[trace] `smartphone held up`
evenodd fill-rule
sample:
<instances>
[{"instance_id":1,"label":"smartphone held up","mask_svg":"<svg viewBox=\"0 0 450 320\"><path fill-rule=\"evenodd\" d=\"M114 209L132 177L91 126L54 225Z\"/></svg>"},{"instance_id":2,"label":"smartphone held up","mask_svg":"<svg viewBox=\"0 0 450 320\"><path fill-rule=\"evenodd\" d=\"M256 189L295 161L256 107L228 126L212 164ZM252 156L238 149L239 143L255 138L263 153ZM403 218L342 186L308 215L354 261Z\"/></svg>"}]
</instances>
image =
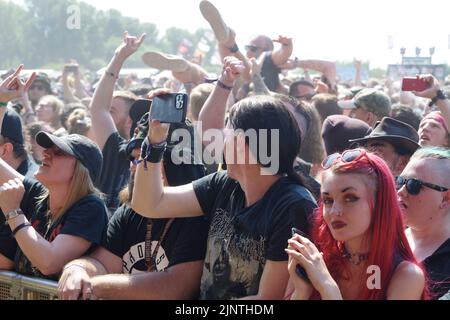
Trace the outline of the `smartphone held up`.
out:
<instances>
[{"instance_id":1,"label":"smartphone held up","mask_svg":"<svg viewBox=\"0 0 450 320\"><path fill-rule=\"evenodd\" d=\"M297 264L296 267L296 274L301 278L309 283L310 283L310 281L309 279L306 271L301 265ZM307 237L307 235L298 229L294 227L293 226L291 233L292 231L292 236L294 236L297 234L303 237Z\"/></svg>"},{"instance_id":2,"label":"smartphone held up","mask_svg":"<svg viewBox=\"0 0 450 320\"><path fill-rule=\"evenodd\" d=\"M430 87L429 83L422 79L418 76L414 77L403 77L402 80L402 91L410 91L421 92L429 88Z\"/></svg>"},{"instance_id":3,"label":"smartphone held up","mask_svg":"<svg viewBox=\"0 0 450 320\"><path fill-rule=\"evenodd\" d=\"M139 109L145 108L146 110L150 110L150 118L156 120L160 121L162 123L181 123L185 122L187 110L188 102L188 95L184 93L169 93L154 97L152 100L146 99L140 99L135 102L136 108L132 109Z\"/></svg>"}]
</instances>

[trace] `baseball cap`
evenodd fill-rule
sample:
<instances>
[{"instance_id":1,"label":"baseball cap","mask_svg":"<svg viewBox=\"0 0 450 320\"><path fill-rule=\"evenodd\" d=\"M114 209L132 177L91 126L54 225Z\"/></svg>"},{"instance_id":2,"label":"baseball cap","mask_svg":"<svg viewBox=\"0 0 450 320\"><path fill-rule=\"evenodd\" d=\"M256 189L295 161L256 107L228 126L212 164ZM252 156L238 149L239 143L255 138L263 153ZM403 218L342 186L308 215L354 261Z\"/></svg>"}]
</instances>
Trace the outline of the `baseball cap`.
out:
<instances>
[{"instance_id":1,"label":"baseball cap","mask_svg":"<svg viewBox=\"0 0 450 320\"><path fill-rule=\"evenodd\" d=\"M339 106L344 109L354 109L360 107L376 115L381 117L390 115L391 109L391 101L388 95L382 91L374 89L369 88L365 88L357 93L353 100L338 103Z\"/></svg>"},{"instance_id":2,"label":"baseball cap","mask_svg":"<svg viewBox=\"0 0 450 320\"><path fill-rule=\"evenodd\" d=\"M1 135L4 137L14 141L15 142L22 145L24 144L24 140L22 130L22 125L20 116L15 111L11 109L7 109L4 116L2 125L1 130Z\"/></svg>"},{"instance_id":3,"label":"baseball cap","mask_svg":"<svg viewBox=\"0 0 450 320\"><path fill-rule=\"evenodd\" d=\"M79 160L87 169L92 181L96 181L101 172L103 157L101 152L97 145L89 139L84 136L74 134L58 137L49 133L41 131L36 136L36 142L42 147L47 149L55 145L63 151Z\"/></svg>"}]
</instances>

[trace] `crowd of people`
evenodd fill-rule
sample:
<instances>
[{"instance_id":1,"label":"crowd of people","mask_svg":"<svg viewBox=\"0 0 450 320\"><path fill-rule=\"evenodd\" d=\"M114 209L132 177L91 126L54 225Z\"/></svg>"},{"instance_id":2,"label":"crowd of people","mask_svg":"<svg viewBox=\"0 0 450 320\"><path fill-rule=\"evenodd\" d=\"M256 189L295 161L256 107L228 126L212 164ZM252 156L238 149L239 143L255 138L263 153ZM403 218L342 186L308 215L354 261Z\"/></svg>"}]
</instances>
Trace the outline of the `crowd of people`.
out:
<instances>
[{"instance_id":1,"label":"crowd of people","mask_svg":"<svg viewBox=\"0 0 450 320\"><path fill-rule=\"evenodd\" d=\"M155 51L142 53L142 61L151 68L171 71L171 77L148 78L120 77L124 62L138 51L146 36L131 36L126 31L104 72L94 84L88 84L75 61L66 65L59 80L35 73L22 78L22 66L2 76L0 91L0 270L13 270L21 274L58 281L58 296L62 299L392 299L445 299L450 294L450 130L450 83L437 80L433 75L419 75L428 88L420 92L402 92L398 83L385 79L361 80L360 61L356 61L356 78L349 82L339 81L334 62L293 58L294 39L282 35L275 39L260 34L252 39L242 52L236 43L237 31L228 26L212 2L201 0L199 9L214 33L223 67L214 80L200 65L185 58ZM190 96L184 123L162 123L151 117L150 109L141 99L153 100L172 92L184 92ZM189 133L189 141L177 138L180 131ZM303 76L292 77L291 70L303 70Z\"/></svg>"}]
</instances>

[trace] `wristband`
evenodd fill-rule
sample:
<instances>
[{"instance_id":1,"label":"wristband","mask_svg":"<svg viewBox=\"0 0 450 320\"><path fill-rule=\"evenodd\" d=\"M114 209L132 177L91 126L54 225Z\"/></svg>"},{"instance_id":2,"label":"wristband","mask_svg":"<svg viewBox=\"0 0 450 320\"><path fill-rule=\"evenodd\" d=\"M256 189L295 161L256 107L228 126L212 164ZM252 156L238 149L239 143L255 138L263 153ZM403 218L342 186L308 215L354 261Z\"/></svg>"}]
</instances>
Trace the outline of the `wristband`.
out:
<instances>
[{"instance_id":1,"label":"wristband","mask_svg":"<svg viewBox=\"0 0 450 320\"><path fill-rule=\"evenodd\" d=\"M237 44L235 43L230 49L229 47L229 51L233 53L235 53L239 51L239 48Z\"/></svg>"},{"instance_id":2,"label":"wristband","mask_svg":"<svg viewBox=\"0 0 450 320\"><path fill-rule=\"evenodd\" d=\"M224 83L219 80L217 80L217 86L218 86L226 90L228 90L230 91L234 88L229 86L228 86L224 84Z\"/></svg>"},{"instance_id":3,"label":"wristband","mask_svg":"<svg viewBox=\"0 0 450 320\"><path fill-rule=\"evenodd\" d=\"M7 102L0 102L0 107L5 107L9 104Z\"/></svg>"},{"instance_id":4,"label":"wristband","mask_svg":"<svg viewBox=\"0 0 450 320\"><path fill-rule=\"evenodd\" d=\"M431 101L429 104L429 107L433 106L438 100L443 100L447 99L447 97L443 92L443 91L439 89L438 91L437 89L436 95Z\"/></svg>"},{"instance_id":5,"label":"wristband","mask_svg":"<svg viewBox=\"0 0 450 320\"><path fill-rule=\"evenodd\" d=\"M145 163L144 164L145 169L147 170L146 162L154 163L155 164L161 162L162 159L164 155L165 149L166 151L167 142L165 141L161 142L163 143L155 144L150 144L150 143L147 136L142 144L141 151L141 157Z\"/></svg>"},{"instance_id":6,"label":"wristband","mask_svg":"<svg viewBox=\"0 0 450 320\"><path fill-rule=\"evenodd\" d=\"M15 228L12 232L12 236L14 236L22 229L26 227L32 226L29 222L25 222L21 224Z\"/></svg>"}]
</instances>

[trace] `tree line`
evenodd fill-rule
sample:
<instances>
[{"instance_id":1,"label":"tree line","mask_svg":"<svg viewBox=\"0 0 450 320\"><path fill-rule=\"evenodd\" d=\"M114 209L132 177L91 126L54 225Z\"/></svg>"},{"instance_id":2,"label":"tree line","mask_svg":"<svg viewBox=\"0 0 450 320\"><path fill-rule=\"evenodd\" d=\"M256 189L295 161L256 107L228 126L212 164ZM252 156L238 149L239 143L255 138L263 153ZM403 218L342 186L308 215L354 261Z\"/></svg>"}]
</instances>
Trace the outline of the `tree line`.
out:
<instances>
[{"instance_id":1,"label":"tree line","mask_svg":"<svg viewBox=\"0 0 450 320\"><path fill-rule=\"evenodd\" d=\"M202 56L203 64L207 69L211 69L211 59L214 55L216 50L215 41L211 31L207 29L199 29L194 33L178 28L169 28L162 35L154 23L142 23L138 19L124 16L117 10L111 9L106 11L100 10L86 3L73 0L25 0L23 6L4 0L0 0L0 21L2 26L0 30L0 69L9 69L21 63L25 64L26 68L59 68L71 59L76 59L79 64L90 70L96 70L106 65L122 38L123 31L127 30L131 35L139 35L143 32L147 33L147 37L143 45L143 51L154 50L174 54L181 52L187 57L196 56ZM139 55L131 57L127 63L126 67L145 67ZM79 13L79 26L73 26L73 15ZM77 7L79 12L70 12L71 7ZM200 53L198 48L203 49Z\"/></svg>"}]
</instances>

